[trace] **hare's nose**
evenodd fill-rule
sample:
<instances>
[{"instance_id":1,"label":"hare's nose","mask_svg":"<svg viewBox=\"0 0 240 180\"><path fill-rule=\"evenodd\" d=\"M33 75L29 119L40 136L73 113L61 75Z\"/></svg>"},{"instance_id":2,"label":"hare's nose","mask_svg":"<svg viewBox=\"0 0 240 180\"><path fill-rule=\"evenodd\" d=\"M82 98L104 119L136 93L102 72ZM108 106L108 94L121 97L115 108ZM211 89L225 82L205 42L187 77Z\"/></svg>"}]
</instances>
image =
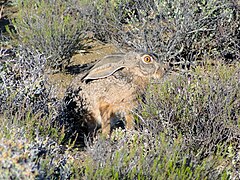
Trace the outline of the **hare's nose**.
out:
<instances>
[{"instance_id":1,"label":"hare's nose","mask_svg":"<svg viewBox=\"0 0 240 180\"><path fill-rule=\"evenodd\" d=\"M155 76L159 78L163 77L169 69L169 65L167 64L161 64L163 65L159 65L157 69L156 68Z\"/></svg>"}]
</instances>

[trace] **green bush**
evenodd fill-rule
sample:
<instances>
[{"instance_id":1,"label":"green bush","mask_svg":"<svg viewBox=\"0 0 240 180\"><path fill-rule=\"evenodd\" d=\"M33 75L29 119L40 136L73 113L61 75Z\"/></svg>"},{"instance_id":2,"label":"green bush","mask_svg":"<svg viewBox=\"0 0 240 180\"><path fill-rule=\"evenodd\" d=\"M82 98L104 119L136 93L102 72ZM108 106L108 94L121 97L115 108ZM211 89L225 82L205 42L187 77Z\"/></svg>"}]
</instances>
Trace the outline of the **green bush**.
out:
<instances>
[{"instance_id":1,"label":"green bush","mask_svg":"<svg viewBox=\"0 0 240 180\"><path fill-rule=\"evenodd\" d=\"M94 1L96 0L90 0L89 2L85 4L86 7L88 11L86 18L89 24L88 30L94 33L94 37L98 40L102 41L103 42L108 42L119 36L117 35L122 35L121 32L121 28L118 27L123 25L121 21L124 20L124 17L127 17L127 10L125 13L125 3L128 4L132 1L130 0L112 0L108 1L100 0ZM121 38L123 37L118 37Z\"/></svg>"},{"instance_id":2,"label":"green bush","mask_svg":"<svg viewBox=\"0 0 240 180\"><path fill-rule=\"evenodd\" d=\"M210 65L196 68L192 73L182 76L173 77L173 80L164 82L162 86L154 85L150 88L137 114L140 128L146 129L157 134L162 131L172 138L178 137L180 133L184 139L185 146L190 149L192 153L198 156L200 160L210 156L214 155L217 150L219 145L223 147L223 151L230 146L233 148L234 155L236 159L239 159L239 152L238 147L240 143L240 125L240 104L240 93L239 89L240 85L239 78L240 73L239 62L232 67L220 64ZM234 164L232 164L232 171L237 172L237 170Z\"/></svg>"},{"instance_id":3,"label":"green bush","mask_svg":"<svg viewBox=\"0 0 240 180\"><path fill-rule=\"evenodd\" d=\"M185 136L186 140L193 149L196 148L202 147L203 156L216 150L215 144L220 143L234 143L236 146L239 142L239 116L240 100L239 63L232 67L215 63L215 67L210 64L204 67L199 67L187 74L182 76L173 75L173 80L166 80L162 86L152 84L145 96L144 101L140 107L138 115L148 122L140 125L156 133L160 131L166 131L170 136L174 137L179 133Z\"/></svg>"},{"instance_id":4,"label":"green bush","mask_svg":"<svg viewBox=\"0 0 240 180\"><path fill-rule=\"evenodd\" d=\"M230 178L230 174L227 167L220 169L221 164L224 164L229 158L224 156L228 153L222 154L218 153L213 157L207 157L198 162L198 157L192 156L191 150L184 147L185 142L181 135L174 139L170 139L164 134L153 135L151 132L134 132L125 134L119 131L114 134L111 140L103 140L99 139L90 146L87 150L87 156L82 166L82 171L80 171L80 177L88 179L163 179L202 179L206 178L217 179L225 176Z\"/></svg>"},{"instance_id":5,"label":"green bush","mask_svg":"<svg viewBox=\"0 0 240 180\"><path fill-rule=\"evenodd\" d=\"M62 70L70 63L70 59L74 53L78 50L84 49L87 42L85 39L86 35L85 29L87 25L83 19L81 10L77 8L79 1L48 0L41 1L37 0L25 0L23 1L19 1L18 5L19 11L17 16L14 21L14 24L17 32L18 44L25 46L34 50L38 50L39 52L44 54L47 58L47 62L49 66L56 70Z\"/></svg>"}]
</instances>

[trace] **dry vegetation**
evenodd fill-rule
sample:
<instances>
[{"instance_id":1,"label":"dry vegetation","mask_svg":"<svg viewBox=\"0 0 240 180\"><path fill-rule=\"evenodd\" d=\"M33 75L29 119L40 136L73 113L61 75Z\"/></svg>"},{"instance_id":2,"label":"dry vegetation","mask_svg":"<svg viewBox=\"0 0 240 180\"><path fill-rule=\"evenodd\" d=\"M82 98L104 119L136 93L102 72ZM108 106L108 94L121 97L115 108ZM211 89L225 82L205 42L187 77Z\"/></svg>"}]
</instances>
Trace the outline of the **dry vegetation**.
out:
<instances>
[{"instance_id":1,"label":"dry vegetation","mask_svg":"<svg viewBox=\"0 0 240 180\"><path fill-rule=\"evenodd\" d=\"M32 0L10 1L0 1L0 40L1 45L0 52L0 179L187 179L240 179L240 66L240 5L238 0L192 0L188 1L180 0L169 1L165 0L112 0L108 1L98 0L91 0L87 2L83 0L66 1L60 0ZM91 51L92 41L113 44L123 51L134 50L150 51L157 54L160 59L170 63L171 69L164 79L150 83L144 96L139 98L139 107L133 111L136 123L134 131L126 131L117 128L109 139L102 138L100 134L95 137L87 137L88 133L85 122L78 122L74 120L84 116L85 108L75 110L75 105L71 100L78 92L67 91L63 99L57 98L59 93L49 80L51 73L69 73L73 76L89 66L82 64L77 65L71 62L71 58L75 53Z\"/></svg>"}]
</instances>

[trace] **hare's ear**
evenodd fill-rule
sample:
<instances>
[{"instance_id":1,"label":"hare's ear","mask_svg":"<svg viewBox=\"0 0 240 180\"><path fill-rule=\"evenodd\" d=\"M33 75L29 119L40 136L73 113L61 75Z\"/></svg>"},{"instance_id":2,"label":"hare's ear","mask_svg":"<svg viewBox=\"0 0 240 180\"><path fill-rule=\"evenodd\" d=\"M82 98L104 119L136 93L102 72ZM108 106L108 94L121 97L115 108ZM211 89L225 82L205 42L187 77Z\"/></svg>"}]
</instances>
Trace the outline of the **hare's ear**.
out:
<instances>
[{"instance_id":1,"label":"hare's ear","mask_svg":"<svg viewBox=\"0 0 240 180\"><path fill-rule=\"evenodd\" d=\"M96 63L90 70L82 79L84 81L90 80L99 79L107 77L111 75L118 70L123 68L127 66L125 66L124 56L122 55L109 55L111 56L107 56L101 60Z\"/></svg>"}]
</instances>

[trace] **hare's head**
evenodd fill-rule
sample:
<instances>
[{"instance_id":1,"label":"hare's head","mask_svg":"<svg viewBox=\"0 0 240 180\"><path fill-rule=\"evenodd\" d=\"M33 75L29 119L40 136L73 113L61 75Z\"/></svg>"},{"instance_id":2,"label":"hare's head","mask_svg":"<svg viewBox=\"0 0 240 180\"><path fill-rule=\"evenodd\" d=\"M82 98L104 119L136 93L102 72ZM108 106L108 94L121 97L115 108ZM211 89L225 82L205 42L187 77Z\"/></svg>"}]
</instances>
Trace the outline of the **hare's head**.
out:
<instances>
[{"instance_id":1,"label":"hare's head","mask_svg":"<svg viewBox=\"0 0 240 180\"><path fill-rule=\"evenodd\" d=\"M105 78L115 73L116 71L123 70L126 72L130 72L132 74L136 76L145 77L149 77L158 78L162 77L165 73L168 66L165 64L158 62L157 56L153 54L144 53L132 52L128 52L130 53L122 54L115 54L104 57L103 59L99 61L92 67L88 73L83 79L84 81L98 79Z\"/></svg>"}]
</instances>

